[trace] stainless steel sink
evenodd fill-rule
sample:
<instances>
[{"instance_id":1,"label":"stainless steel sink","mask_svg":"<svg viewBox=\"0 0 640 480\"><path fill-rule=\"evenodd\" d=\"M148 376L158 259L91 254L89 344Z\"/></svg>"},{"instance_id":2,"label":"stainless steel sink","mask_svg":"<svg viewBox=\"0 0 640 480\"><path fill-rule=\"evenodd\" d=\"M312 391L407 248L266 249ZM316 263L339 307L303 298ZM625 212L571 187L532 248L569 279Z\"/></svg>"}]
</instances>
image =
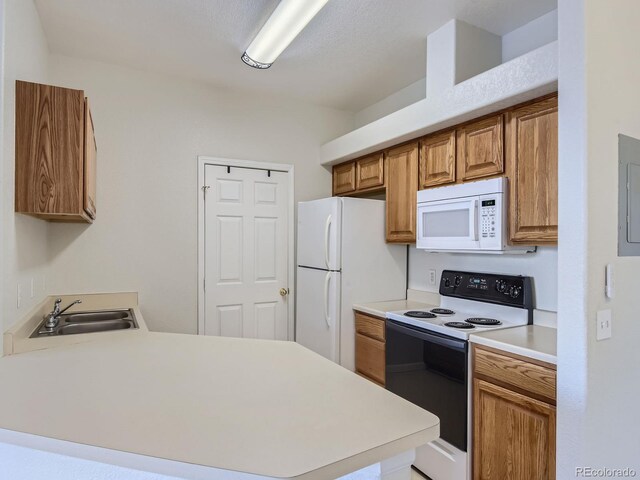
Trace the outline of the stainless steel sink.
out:
<instances>
[{"instance_id":1,"label":"stainless steel sink","mask_svg":"<svg viewBox=\"0 0 640 480\"><path fill-rule=\"evenodd\" d=\"M57 331L57 335L68 335L85 333L89 333L109 331L125 329L135 328L133 322L128 320L107 320L103 321L92 322L86 321L82 323L68 324L61 326Z\"/></svg>"},{"instance_id":2,"label":"stainless steel sink","mask_svg":"<svg viewBox=\"0 0 640 480\"><path fill-rule=\"evenodd\" d=\"M90 312L78 312L60 315L58 325L51 329L45 327L46 319L41 322L38 327L29 338L50 337L60 335L69 335L112 331L128 329L137 329L139 328L133 312L130 308L126 310L98 311Z\"/></svg>"},{"instance_id":3,"label":"stainless steel sink","mask_svg":"<svg viewBox=\"0 0 640 480\"><path fill-rule=\"evenodd\" d=\"M76 313L70 314L63 319L64 323L74 323L97 322L101 322L127 319L130 315L128 311L108 311L104 312L100 312Z\"/></svg>"}]
</instances>

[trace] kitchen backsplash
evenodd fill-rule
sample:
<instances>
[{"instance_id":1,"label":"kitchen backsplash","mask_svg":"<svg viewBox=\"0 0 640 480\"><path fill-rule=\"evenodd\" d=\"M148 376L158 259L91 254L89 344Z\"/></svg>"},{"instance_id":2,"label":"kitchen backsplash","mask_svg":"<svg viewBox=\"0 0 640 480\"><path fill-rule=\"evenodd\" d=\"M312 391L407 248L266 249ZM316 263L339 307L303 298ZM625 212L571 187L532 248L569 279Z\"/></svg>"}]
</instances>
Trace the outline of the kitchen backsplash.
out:
<instances>
[{"instance_id":1,"label":"kitchen backsplash","mask_svg":"<svg viewBox=\"0 0 640 480\"><path fill-rule=\"evenodd\" d=\"M535 253L518 255L428 253L417 249L412 244L409 248L408 289L438 292L440 275L444 269L509 274L520 274L534 277L535 308L542 310L557 311L557 247L539 247ZM430 270L436 270L436 284L430 282Z\"/></svg>"}]
</instances>

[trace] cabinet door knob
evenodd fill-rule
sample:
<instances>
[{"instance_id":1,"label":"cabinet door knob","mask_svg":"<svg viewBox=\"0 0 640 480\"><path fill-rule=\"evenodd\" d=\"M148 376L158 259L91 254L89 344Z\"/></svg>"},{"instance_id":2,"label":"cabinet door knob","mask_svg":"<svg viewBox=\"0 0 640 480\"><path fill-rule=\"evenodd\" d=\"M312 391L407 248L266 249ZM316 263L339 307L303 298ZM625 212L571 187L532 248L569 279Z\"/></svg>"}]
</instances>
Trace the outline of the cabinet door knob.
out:
<instances>
[{"instance_id":1,"label":"cabinet door knob","mask_svg":"<svg viewBox=\"0 0 640 480\"><path fill-rule=\"evenodd\" d=\"M289 291L289 289L285 288L281 288L279 292L282 297L284 297L288 295Z\"/></svg>"}]
</instances>

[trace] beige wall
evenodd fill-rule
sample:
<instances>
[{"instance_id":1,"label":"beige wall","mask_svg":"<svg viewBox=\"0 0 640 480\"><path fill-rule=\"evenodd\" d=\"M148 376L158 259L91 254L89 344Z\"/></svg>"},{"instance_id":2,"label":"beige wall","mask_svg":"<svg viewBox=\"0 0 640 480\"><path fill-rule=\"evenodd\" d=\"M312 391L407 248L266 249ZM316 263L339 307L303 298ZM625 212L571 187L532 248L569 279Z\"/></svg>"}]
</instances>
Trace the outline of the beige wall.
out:
<instances>
[{"instance_id":1,"label":"beige wall","mask_svg":"<svg viewBox=\"0 0 640 480\"><path fill-rule=\"evenodd\" d=\"M640 257L617 257L618 181L618 133L640 138L640 61L638 56L640 3L635 0L595 1L567 0L559 3L560 75L559 79L560 191L558 379L558 479L576 478L576 467L635 468L636 476L640 475L640 435L637 427L640 423L638 369L640 365L640 298L637 281L640 270ZM596 342L596 311L610 308L613 314L612 339ZM615 299L609 301L604 294L605 266L610 263L614 266Z\"/></svg>"},{"instance_id":2,"label":"beige wall","mask_svg":"<svg viewBox=\"0 0 640 480\"><path fill-rule=\"evenodd\" d=\"M15 79L42 82L46 82L48 78L48 46L34 4L29 0L5 0L4 88L3 117L2 208L3 276L3 320L0 324L6 329L28 311L31 306L43 298L48 280L49 262L48 237L49 231L48 224L42 221L14 213L15 94ZM22 288L22 307L17 309L17 286L19 282ZM33 296L31 296L31 283L32 279L34 284Z\"/></svg>"},{"instance_id":3,"label":"beige wall","mask_svg":"<svg viewBox=\"0 0 640 480\"><path fill-rule=\"evenodd\" d=\"M295 201L330 196L330 173L317 162L320 144L349 130L353 121L353 115L338 111L279 99L245 95L217 89L201 84L126 68L53 55L50 61L52 83L85 90L92 104L98 148L97 220L92 226L65 224L51 225L51 277L49 283L52 293L128 290L139 291L142 311L150 329L169 332L197 333L197 155L295 164Z\"/></svg>"}]
</instances>

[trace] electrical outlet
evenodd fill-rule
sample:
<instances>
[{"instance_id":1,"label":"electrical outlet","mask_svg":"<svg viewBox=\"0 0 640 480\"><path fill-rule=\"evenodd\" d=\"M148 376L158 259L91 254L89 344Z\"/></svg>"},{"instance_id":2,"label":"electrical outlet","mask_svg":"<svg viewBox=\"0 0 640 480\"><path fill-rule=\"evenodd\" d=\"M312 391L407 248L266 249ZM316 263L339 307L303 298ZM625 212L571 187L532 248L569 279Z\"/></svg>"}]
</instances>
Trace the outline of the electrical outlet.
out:
<instances>
[{"instance_id":1,"label":"electrical outlet","mask_svg":"<svg viewBox=\"0 0 640 480\"><path fill-rule=\"evenodd\" d=\"M429 282L431 285L435 285L436 283L437 277L437 273L435 269L430 269L429 272Z\"/></svg>"},{"instance_id":2,"label":"electrical outlet","mask_svg":"<svg viewBox=\"0 0 640 480\"><path fill-rule=\"evenodd\" d=\"M20 309L22 304L22 287L21 283L18 282L17 287L17 292L16 303L17 309Z\"/></svg>"},{"instance_id":3,"label":"electrical outlet","mask_svg":"<svg viewBox=\"0 0 640 480\"><path fill-rule=\"evenodd\" d=\"M598 341L607 339L612 337L612 313L610 309L605 310L601 310L597 312L597 321L596 338Z\"/></svg>"}]
</instances>

